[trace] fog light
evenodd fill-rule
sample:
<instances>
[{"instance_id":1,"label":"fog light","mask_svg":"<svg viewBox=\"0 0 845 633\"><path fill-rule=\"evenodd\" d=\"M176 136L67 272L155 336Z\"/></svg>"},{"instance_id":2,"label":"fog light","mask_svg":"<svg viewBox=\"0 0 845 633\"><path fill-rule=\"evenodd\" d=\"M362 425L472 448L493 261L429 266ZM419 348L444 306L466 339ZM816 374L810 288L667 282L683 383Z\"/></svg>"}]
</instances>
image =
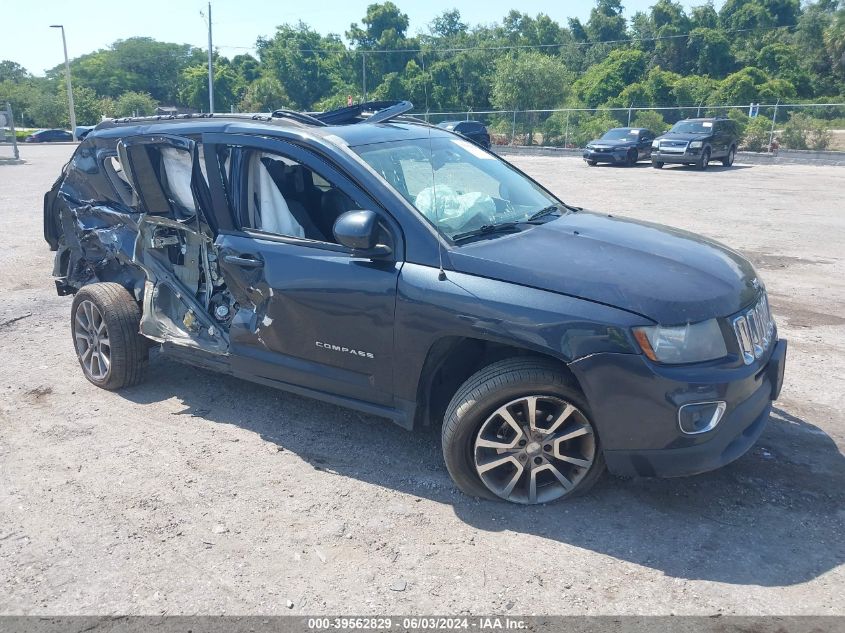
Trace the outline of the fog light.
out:
<instances>
[{"instance_id":1,"label":"fog light","mask_svg":"<svg viewBox=\"0 0 845 633\"><path fill-rule=\"evenodd\" d=\"M723 401L716 402L694 403L681 406L678 413L679 425L682 432L689 435L704 433L709 431L716 427L721 419L726 408L726 403Z\"/></svg>"}]
</instances>

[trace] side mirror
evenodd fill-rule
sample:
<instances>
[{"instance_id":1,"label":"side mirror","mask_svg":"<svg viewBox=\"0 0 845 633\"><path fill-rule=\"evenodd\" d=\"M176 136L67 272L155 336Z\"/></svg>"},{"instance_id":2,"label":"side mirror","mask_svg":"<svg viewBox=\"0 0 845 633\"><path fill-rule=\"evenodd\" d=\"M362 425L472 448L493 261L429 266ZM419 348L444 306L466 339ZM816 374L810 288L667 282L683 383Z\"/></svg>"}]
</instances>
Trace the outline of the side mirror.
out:
<instances>
[{"instance_id":1,"label":"side mirror","mask_svg":"<svg viewBox=\"0 0 845 633\"><path fill-rule=\"evenodd\" d=\"M354 256L373 257L382 257L392 252L389 246L378 243L379 231L378 216L375 212L368 210L353 210L341 214L334 223L333 232L335 237L340 244L352 250Z\"/></svg>"}]
</instances>

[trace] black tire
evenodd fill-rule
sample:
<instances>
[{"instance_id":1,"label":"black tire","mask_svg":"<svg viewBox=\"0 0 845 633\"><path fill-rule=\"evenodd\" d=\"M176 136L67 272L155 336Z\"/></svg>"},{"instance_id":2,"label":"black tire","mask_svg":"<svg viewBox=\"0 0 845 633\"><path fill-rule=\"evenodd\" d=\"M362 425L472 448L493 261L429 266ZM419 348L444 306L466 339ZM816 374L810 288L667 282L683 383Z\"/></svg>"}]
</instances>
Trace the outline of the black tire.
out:
<instances>
[{"instance_id":1,"label":"black tire","mask_svg":"<svg viewBox=\"0 0 845 633\"><path fill-rule=\"evenodd\" d=\"M710 160L711 156L711 152L709 148L705 148L702 152L701 158L696 165L698 169L703 171L707 170Z\"/></svg>"},{"instance_id":2,"label":"black tire","mask_svg":"<svg viewBox=\"0 0 845 633\"><path fill-rule=\"evenodd\" d=\"M587 165L593 167L597 165L597 161L593 160L586 160Z\"/></svg>"},{"instance_id":3,"label":"black tire","mask_svg":"<svg viewBox=\"0 0 845 633\"><path fill-rule=\"evenodd\" d=\"M134 385L142 380L148 363L149 347L147 340L139 334L141 311L135 300L125 288L115 283L95 283L84 287L75 294L71 312L71 331L78 360L85 376L92 384L110 391ZM87 367L83 359L83 349L91 343L81 341L78 332L82 327L82 321L87 321L85 314L86 302L93 304L99 312L100 324L104 326L104 338L109 342L105 346L108 350L108 366L101 375L94 375L92 368ZM102 370L99 360L96 366Z\"/></svg>"},{"instance_id":4,"label":"black tire","mask_svg":"<svg viewBox=\"0 0 845 633\"><path fill-rule=\"evenodd\" d=\"M664 166L664 162L658 161L652 161L652 166L657 169L662 169Z\"/></svg>"},{"instance_id":5,"label":"black tire","mask_svg":"<svg viewBox=\"0 0 845 633\"><path fill-rule=\"evenodd\" d=\"M637 150L633 149L627 153L625 165L628 167L633 167L636 165L638 158L638 154Z\"/></svg>"},{"instance_id":6,"label":"black tire","mask_svg":"<svg viewBox=\"0 0 845 633\"><path fill-rule=\"evenodd\" d=\"M583 395L567 376L560 371L560 367L550 361L533 358L514 358L497 362L483 368L468 378L456 392L446 410L442 432L442 448L447 469L458 488L468 495L490 499L502 499L485 485L476 469L473 450L476 439L485 421L501 406L529 394L558 398L577 407L592 429L594 452L592 464L576 483L561 498L571 498L587 491L606 469L597 430L590 420L589 408Z\"/></svg>"},{"instance_id":7,"label":"black tire","mask_svg":"<svg viewBox=\"0 0 845 633\"><path fill-rule=\"evenodd\" d=\"M736 147L732 145L727 155L723 160L722 158L722 163L724 167L731 167L734 163L736 151Z\"/></svg>"}]
</instances>

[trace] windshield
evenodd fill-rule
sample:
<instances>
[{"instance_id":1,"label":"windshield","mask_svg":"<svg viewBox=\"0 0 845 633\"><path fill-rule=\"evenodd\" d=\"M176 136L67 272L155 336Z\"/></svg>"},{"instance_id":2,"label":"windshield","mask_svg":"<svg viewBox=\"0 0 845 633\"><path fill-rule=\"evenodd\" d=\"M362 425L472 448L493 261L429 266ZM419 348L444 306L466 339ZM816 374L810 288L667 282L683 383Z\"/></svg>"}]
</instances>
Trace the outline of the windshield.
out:
<instances>
[{"instance_id":1,"label":"windshield","mask_svg":"<svg viewBox=\"0 0 845 633\"><path fill-rule=\"evenodd\" d=\"M443 234L451 239L461 234L508 223L525 222L537 212L550 206L559 206L562 212L564 205L496 156L465 140L454 138L436 137L365 145L352 148L395 189Z\"/></svg>"},{"instance_id":2,"label":"windshield","mask_svg":"<svg viewBox=\"0 0 845 633\"><path fill-rule=\"evenodd\" d=\"M712 132L713 124L711 121L680 121L671 128L670 132L674 133L691 134L708 134Z\"/></svg>"},{"instance_id":3,"label":"windshield","mask_svg":"<svg viewBox=\"0 0 845 633\"><path fill-rule=\"evenodd\" d=\"M636 140L639 134L639 129L617 128L619 129L612 129L605 133L601 138L601 140L621 140L625 139Z\"/></svg>"}]
</instances>

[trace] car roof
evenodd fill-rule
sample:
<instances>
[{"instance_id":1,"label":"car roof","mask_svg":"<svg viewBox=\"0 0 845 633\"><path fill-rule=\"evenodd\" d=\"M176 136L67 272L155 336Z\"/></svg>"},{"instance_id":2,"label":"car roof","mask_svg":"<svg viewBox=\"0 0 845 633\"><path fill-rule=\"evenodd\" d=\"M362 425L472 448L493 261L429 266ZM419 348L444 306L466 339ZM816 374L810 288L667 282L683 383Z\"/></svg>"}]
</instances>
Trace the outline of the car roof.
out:
<instances>
[{"instance_id":1,"label":"car roof","mask_svg":"<svg viewBox=\"0 0 845 633\"><path fill-rule=\"evenodd\" d=\"M277 118L261 115L219 115L215 114L190 117L163 116L107 120L96 126L87 138L107 136L112 137L132 136L144 134L163 133L188 136L203 133L226 132L275 136L289 136L286 132L301 136L321 138L331 142L353 146L432 137L447 137L452 134L440 128L415 121L393 120L380 123L363 122L347 125L310 125L293 119Z\"/></svg>"}]
</instances>

